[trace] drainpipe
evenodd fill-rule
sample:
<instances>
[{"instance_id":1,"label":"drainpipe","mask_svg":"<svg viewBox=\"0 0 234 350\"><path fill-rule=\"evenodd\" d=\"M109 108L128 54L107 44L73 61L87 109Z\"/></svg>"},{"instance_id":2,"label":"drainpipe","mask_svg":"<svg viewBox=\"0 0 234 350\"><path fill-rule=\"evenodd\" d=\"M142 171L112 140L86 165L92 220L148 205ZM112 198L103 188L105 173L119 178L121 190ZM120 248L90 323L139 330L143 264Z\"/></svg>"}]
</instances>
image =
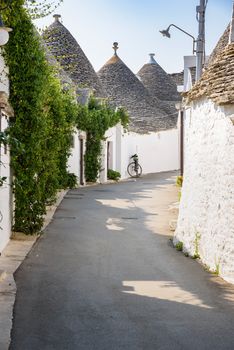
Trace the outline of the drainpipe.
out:
<instances>
[{"instance_id":1,"label":"drainpipe","mask_svg":"<svg viewBox=\"0 0 234 350\"><path fill-rule=\"evenodd\" d=\"M183 176L184 170L184 111L182 108L180 111L180 175Z\"/></svg>"},{"instance_id":2,"label":"drainpipe","mask_svg":"<svg viewBox=\"0 0 234 350\"><path fill-rule=\"evenodd\" d=\"M178 111L178 115L179 125L178 124L179 130L179 150L180 168L180 176L183 176L184 170L184 112L183 103L181 102L177 103L176 102L175 106Z\"/></svg>"}]
</instances>

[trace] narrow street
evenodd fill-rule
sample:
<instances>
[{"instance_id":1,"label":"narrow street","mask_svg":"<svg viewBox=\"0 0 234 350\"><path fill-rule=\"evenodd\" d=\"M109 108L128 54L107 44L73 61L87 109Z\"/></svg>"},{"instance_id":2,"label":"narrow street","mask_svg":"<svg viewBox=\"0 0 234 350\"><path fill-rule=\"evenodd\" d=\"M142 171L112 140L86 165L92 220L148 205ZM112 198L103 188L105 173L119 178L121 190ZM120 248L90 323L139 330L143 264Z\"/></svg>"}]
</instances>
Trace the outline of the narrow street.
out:
<instances>
[{"instance_id":1,"label":"narrow street","mask_svg":"<svg viewBox=\"0 0 234 350\"><path fill-rule=\"evenodd\" d=\"M172 248L168 221L168 206L179 199L175 190L175 172L152 175L120 183L87 187L69 191L57 210L53 220L15 275L18 289L14 313L11 350L173 350L234 349L234 288L217 277L209 273L196 261L186 257Z\"/></svg>"}]
</instances>

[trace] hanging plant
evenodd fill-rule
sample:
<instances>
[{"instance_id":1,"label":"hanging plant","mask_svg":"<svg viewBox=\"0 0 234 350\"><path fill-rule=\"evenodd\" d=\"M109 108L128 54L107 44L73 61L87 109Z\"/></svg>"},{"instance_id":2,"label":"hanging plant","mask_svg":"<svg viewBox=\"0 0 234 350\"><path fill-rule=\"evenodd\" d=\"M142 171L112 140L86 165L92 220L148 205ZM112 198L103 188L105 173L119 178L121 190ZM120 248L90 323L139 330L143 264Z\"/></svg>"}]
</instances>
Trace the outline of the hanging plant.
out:
<instances>
[{"instance_id":1,"label":"hanging plant","mask_svg":"<svg viewBox=\"0 0 234 350\"><path fill-rule=\"evenodd\" d=\"M87 135L86 146L86 153L84 158L85 162L85 177L88 182L95 182L98 177L101 165L101 158L102 150L101 143L105 138L105 134L108 129L120 123L125 129L127 128L129 119L127 114L123 108L119 108L118 110L115 110L109 105L104 101L101 101L92 97L91 98L87 106L80 106L77 121L77 125L78 129L86 131Z\"/></svg>"}]
</instances>

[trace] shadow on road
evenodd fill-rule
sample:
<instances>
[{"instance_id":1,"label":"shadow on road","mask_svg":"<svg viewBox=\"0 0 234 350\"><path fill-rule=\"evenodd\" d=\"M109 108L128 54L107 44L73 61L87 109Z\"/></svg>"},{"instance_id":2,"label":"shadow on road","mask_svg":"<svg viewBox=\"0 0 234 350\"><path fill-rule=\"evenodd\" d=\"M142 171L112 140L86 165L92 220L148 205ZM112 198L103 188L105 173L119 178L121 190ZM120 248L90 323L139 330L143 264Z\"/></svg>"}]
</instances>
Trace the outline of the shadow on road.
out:
<instances>
[{"instance_id":1,"label":"shadow on road","mask_svg":"<svg viewBox=\"0 0 234 350\"><path fill-rule=\"evenodd\" d=\"M176 349L234 349L234 344L234 288L220 279L203 270L199 264L174 250L168 243L168 235L157 231L157 227L164 227L162 221L162 205L157 200L168 202L163 196L174 180L171 173L146 176L133 182L97 186L69 191L56 213L54 219L39 242L17 272L16 277L18 288L12 337L11 350L90 349L110 350L115 349L141 350Z\"/></svg>"}]
</instances>

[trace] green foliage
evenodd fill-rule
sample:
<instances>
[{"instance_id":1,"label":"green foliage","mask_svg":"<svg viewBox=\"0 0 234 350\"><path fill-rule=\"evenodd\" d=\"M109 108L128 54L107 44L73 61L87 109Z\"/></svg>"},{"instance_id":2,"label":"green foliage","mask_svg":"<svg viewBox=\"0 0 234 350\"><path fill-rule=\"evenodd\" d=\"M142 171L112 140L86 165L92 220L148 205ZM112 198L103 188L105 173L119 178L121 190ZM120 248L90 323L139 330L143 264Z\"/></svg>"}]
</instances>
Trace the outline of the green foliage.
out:
<instances>
[{"instance_id":1,"label":"green foliage","mask_svg":"<svg viewBox=\"0 0 234 350\"><path fill-rule=\"evenodd\" d=\"M218 276L220 275L220 264L218 263L215 264L216 267L214 272L213 273Z\"/></svg>"},{"instance_id":2,"label":"green foliage","mask_svg":"<svg viewBox=\"0 0 234 350\"><path fill-rule=\"evenodd\" d=\"M175 247L177 251L183 251L183 242L180 241L176 243Z\"/></svg>"},{"instance_id":3,"label":"green foliage","mask_svg":"<svg viewBox=\"0 0 234 350\"><path fill-rule=\"evenodd\" d=\"M87 106L80 106L77 121L77 125L78 129L82 130L87 132L86 149L86 153L84 158L85 162L85 176L87 181L92 182L96 182L100 169L101 154L102 150L101 143L105 138L105 132L110 128L114 126L120 122L126 130L128 123L128 117L124 109L120 108L116 111L108 105L105 101L101 101L92 97L91 97Z\"/></svg>"},{"instance_id":4,"label":"green foliage","mask_svg":"<svg viewBox=\"0 0 234 350\"><path fill-rule=\"evenodd\" d=\"M73 173L68 173L66 177L66 182L65 187L68 188L72 189L77 187L78 180L76 175Z\"/></svg>"},{"instance_id":5,"label":"green foliage","mask_svg":"<svg viewBox=\"0 0 234 350\"><path fill-rule=\"evenodd\" d=\"M47 63L43 47L27 12L23 7L24 0L13 1L12 7L4 11L4 18L7 24L13 28L9 42L6 46L5 53L6 62L9 68L10 88L10 101L15 113L15 121L10 128L11 146L11 163L14 173L14 191L15 197L14 230L30 234L37 232L41 229L47 204L55 195L59 188L63 188L68 183L66 166L70 145L70 139L77 113L77 106L69 92L64 92L59 82L55 76L55 72ZM21 148L15 146L14 139L20 140Z\"/></svg>"},{"instance_id":6,"label":"green foliage","mask_svg":"<svg viewBox=\"0 0 234 350\"><path fill-rule=\"evenodd\" d=\"M7 134L4 130L4 132L2 131L0 131L0 144L2 144L6 145L8 143L8 139Z\"/></svg>"},{"instance_id":7,"label":"green foliage","mask_svg":"<svg viewBox=\"0 0 234 350\"><path fill-rule=\"evenodd\" d=\"M7 177L1 177L0 175L0 187L4 185L4 184L7 179Z\"/></svg>"},{"instance_id":8,"label":"green foliage","mask_svg":"<svg viewBox=\"0 0 234 350\"><path fill-rule=\"evenodd\" d=\"M197 231L196 233L194 243L194 252L193 259L198 259L200 258L199 249L199 244L201 236Z\"/></svg>"},{"instance_id":9,"label":"green foliage","mask_svg":"<svg viewBox=\"0 0 234 350\"><path fill-rule=\"evenodd\" d=\"M108 169L107 173L107 177L108 179L118 181L121 176L121 174L117 171L110 169Z\"/></svg>"},{"instance_id":10,"label":"green foliage","mask_svg":"<svg viewBox=\"0 0 234 350\"><path fill-rule=\"evenodd\" d=\"M215 257L215 270L213 272L214 274L219 275L220 275L220 259L217 260Z\"/></svg>"},{"instance_id":11,"label":"green foliage","mask_svg":"<svg viewBox=\"0 0 234 350\"><path fill-rule=\"evenodd\" d=\"M15 149L19 149L20 147L20 143L14 138L10 138L9 134L9 130L7 129L4 131L0 131L0 146L3 145L6 147L11 143L13 146L14 144ZM7 179L7 177L1 177L0 175L0 187L3 186ZM0 156L0 167L2 163L1 160L1 154Z\"/></svg>"},{"instance_id":12,"label":"green foliage","mask_svg":"<svg viewBox=\"0 0 234 350\"><path fill-rule=\"evenodd\" d=\"M177 176L176 180L176 184L178 187L182 187L183 181L183 176Z\"/></svg>"},{"instance_id":13,"label":"green foliage","mask_svg":"<svg viewBox=\"0 0 234 350\"><path fill-rule=\"evenodd\" d=\"M44 17L52 13L63 1L64 0L56 0L50 1L44 0L40 1L34 0L25 0L24 4L33 19Z\"/></svg>"},{"instance_id":14,"label":"green foliage","mask_svg":"<svg viewBox=\"0 0 234 350\"><path fill-rule=\"evenodd\" d=\"M178 188L179 186L178 198L179 202L181 199L181 194L182 196L181 189L181 188L183 184L183 176L177 176L176 180L176 184Z\"/></svg>"},{"instance_id":15,"label":"green foliage","mask_svg":"<svg viewBox=\"0 0 234 350\"><path fill-rule=\"evenodd\" d=\"M5 147L7 145L9 141L6 132L4 132L0 131L0 148L2 143ZM7 179L7 177L4 177L0 176L0 187L2 187ZM1 161L1 157L0 159L0 167L2 163Z\"/></svg>"}]
</instances>

